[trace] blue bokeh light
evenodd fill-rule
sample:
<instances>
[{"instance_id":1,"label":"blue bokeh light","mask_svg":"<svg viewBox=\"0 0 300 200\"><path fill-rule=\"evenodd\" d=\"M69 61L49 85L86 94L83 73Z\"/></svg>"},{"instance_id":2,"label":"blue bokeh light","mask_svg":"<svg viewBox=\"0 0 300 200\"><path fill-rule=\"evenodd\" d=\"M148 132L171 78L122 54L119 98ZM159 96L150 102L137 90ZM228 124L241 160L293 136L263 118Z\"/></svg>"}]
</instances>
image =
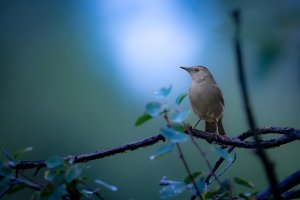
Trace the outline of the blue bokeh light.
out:
<instances>
[{"instance_id":1,"label":"blue bokeh light","mask_svg":"<svg viewBox=\"0 0 300 200\"><path fill-rule=\"evenodd\" d=\"M105 33L105 37L111 49L111 52L114 56L115 66L120 67L117 71L120 79L121 84L126 83L126 87L138 93L142 91L149 91L177 81L178 77L187 78L179 68L179 66L195 64L196 60L195 58L200 59L203 42L198 30L193 27L193 23L189 18L188 9L181 8L181 4L168 1L136 1L135 0L122 2L118 1L105 1L100 3L101 15L103 19L102 29ZM179 87L178 89L184 89Z\"/></svg>"}]
</instances>

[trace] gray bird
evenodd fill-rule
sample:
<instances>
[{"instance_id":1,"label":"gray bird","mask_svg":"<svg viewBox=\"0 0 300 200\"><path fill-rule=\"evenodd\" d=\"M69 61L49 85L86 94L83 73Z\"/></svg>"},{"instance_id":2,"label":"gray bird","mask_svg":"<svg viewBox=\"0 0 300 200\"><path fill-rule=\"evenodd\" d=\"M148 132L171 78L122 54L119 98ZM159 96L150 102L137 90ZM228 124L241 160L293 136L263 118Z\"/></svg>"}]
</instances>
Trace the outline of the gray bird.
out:
<instances>
[{"instance_id":1,"label":"gray bird","mask_svg":"<svg viewBox=\"0 0 300 200\"><path fill-rule=\"evenodd\" d=\"M211 73L206 67L200 66L195 66L193 67L179 67L185 70L190 74L192 79L192 83L189 90L189 97L193 112L198 116L200 120L205 120L205 132L216 133L222 135L226 135L222 124L222 120L224 109L224 101L222 93Z\"/></svg>"}]
</instances>

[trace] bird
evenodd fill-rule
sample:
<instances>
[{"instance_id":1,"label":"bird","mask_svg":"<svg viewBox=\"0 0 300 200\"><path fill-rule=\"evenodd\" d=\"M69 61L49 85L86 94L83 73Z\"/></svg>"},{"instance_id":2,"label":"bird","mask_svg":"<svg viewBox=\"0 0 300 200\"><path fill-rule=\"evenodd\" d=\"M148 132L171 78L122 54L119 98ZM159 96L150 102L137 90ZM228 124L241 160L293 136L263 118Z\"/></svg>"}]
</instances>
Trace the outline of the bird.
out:
<instances>
[{"instance_id":1,"label":"bird","mask_svg":"<svg viewBox=\"0 0 300 200\"><path fill-rule=\"evenodd\" d=\"M191 106L194 113L199 119L199 120L195 126L199 123L200 119L205 121L205 131L210 133L214 133L225 136L226 135L225 131L223 127L222 121L224 110L224 100L222 92L218 86L212 74L206 67L202 66L198 66L186 67L182 66L179 68L186 70L190 75L192 79L192 82L188 93L190 101Z\"/></svg>"}]
</instances>

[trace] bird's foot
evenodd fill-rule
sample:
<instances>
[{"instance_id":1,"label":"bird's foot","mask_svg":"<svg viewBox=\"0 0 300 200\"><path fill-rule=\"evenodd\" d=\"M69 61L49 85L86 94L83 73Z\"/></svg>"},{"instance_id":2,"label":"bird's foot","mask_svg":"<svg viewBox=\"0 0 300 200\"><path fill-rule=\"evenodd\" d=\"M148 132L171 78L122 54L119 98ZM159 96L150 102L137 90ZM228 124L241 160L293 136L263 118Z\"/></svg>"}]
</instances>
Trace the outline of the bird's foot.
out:
<instances>
[{"instance_id":1,"label":"bird's foot","mask_svg":"<svg viewBox=\"0 0 300 200\"><path fill-rule=\"evenodd\" d=\"M186 132L194 128L189 124L184 124L184 132Z\"/></svg>"}]
</instances>

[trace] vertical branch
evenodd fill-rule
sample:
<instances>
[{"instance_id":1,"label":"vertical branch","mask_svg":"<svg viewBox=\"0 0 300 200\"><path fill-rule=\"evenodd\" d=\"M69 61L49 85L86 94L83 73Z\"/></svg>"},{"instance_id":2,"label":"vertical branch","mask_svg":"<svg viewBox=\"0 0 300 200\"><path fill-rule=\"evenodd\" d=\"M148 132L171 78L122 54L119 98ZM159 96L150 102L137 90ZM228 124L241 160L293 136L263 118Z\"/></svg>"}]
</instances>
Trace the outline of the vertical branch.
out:
<instances>
[{"instance_id":1,"label":"vertical branch","mask_svg":"<svg viewBox=\"0 0 300 200\"><path fill-rule=\"evenodd\" d=\"M240 83L242 95L243 100L248 122L248 124L251 130L254 131L254 138L257 144L257 149L256 151L262 163L268 178L269 183L275 200L281 199L280 198L280 194L278 189L277 180L273 165L269 159L263 148L261 147L260 142L260 138L256 132L255 131L256 125L250 105L248 92L245 78L244 69L243 57L242 54L240 38L240 29L241 25L240 16L240 11L235 9L232 13L232 17L236 28L235 32L234 45L236 57L237 64L238 76Z\"/></svg>"},{"instance_id":2,"label":"vertical branch","mask_svg":"<svg viewBox=\"0 0 300 200\"><path fill-rule=\"evenodd\" d=\"M218 176L215 173L215 171L213 171L212 165L211 165L206 156L206 154L196 142L193 136L191 135L190 130L188 130L188 134L190 135L192 142L195 146L202 156L208 167L213 177L214 175L215 179L220 186L221 188L222 186L222 185L219 179L218 180Z\"/></svg>"},{"instance_id":3,"label":"vertical branch","mask_svg":"<svg viewBox=\"0 0 300 200\"><path fill-rule=\"evenodd\" d=\"M180 146L179 143L176 143L177 151L178 149L180 159L181 159L188 174L188 175L192 181L192 183L196 191L196 195L201 199L199 200L203 200L203 198L200 191L199 192L199 188L198 188L194 178L192 175L191 171L184 156ZM168 115L167 111L164 111L164 118L166 121L168 126L172 126L171 125Z\"/></svg>"},{"instance_id":4,"label":"vertical branch","mask_svg":"<svg viewBox=\"0 0 300 200\"><path fill-rule=\"evenodd\" d=\"M222 156L215 164L214 166L206 178L205 183L208 184L209 184L210 180L210 179L220 166L224 160L224 159ZM234 148L233 146L229 148L227 152L230 153L234 150L235 146Z\"/></svg>"},{"instance_id":5,"label":"vertical branch","mask_svg":"<svg viewBox=\"0 0 300 200\"><path fill-rule=\"evenodd\" d=\"M197 197L198 195L200 199L203 200L203 198L195 181L194 177L193 177L188 165L181 149L180 145L177 143L176 142L176 146L179 153L179 156L182 161L189 176L192 181L192 183L196 191Z\"/></svg>"}]
</instances>

